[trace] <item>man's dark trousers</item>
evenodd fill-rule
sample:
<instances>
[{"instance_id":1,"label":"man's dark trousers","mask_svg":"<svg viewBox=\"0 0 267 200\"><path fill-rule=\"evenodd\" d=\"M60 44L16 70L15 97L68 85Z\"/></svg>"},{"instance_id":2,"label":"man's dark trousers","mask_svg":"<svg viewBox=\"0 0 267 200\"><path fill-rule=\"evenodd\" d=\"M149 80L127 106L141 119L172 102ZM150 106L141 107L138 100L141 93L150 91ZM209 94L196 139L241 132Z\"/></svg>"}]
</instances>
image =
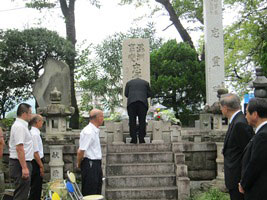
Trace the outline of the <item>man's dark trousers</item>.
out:
<instances>
[{"instance_id":1,"label":"man's dark trousers","mask_svg":"<svg viewBox=\"0 0 267 200\"><path fill-rule=\"evenodd\" d=\"M133 141L137 141L137 132L136 117L138 117L139 127L139 141L143 141L146 134L146 116L148 108L147 108L145 104L140 101L136 101L138 102L134 102L129 105L128 105L127 109L129 117L130 135Z\"/></svg>"},{"instance_id":2,"label":"man's dark trousers","mask_svg":"<svg viewBox=\"0 0 267 200\"><path fill-rule=\"evenodd\" d=\"M13 200L27 200L29 195L31 178L32 166L31 162L29 161L26 162L30 174L29 178L25 179L22 178L22 169L18 159L9 159L9 164L10 176L13 180L14 178L15 192L14 190Z\"/></svg>"},{"instance_id":3,"label":"man's dark trousers","mask_svg":"<svg viewBox=\"0 0 267 200\"><path fill-rule=\"evenodd\" d=\"M101 165L101 160L91 160L87 158L84 158L81 163L81 167L82 187L82 194L83 196L97 194L101 194L102 186L102 177L103 177Z\"/></svg>"},{"instance_id":4,"label":"man's dark trousers","mask_svg":"<svg viewBox=\"0 0 267 200\"><path fill-rule=\"evenodd\" d=\"M40 168L36 161L34 160L32 161L32 165L33 171L32 169L31 186L29 200L40 200L41 196L42 189L42 185L43 179L40 174Z\"/></svg>"},{"instance_id":5,"label":"man's dark trousers","mask_svg":"<svg viewBox=\"0 0 267 200\"><path fill-rule=\"evenodd\" d=\"M235 188L230 190L229 189L230 199L233 200L244 200L244 195L239 192L238 187Z\"/></svg>"}]
</instances>

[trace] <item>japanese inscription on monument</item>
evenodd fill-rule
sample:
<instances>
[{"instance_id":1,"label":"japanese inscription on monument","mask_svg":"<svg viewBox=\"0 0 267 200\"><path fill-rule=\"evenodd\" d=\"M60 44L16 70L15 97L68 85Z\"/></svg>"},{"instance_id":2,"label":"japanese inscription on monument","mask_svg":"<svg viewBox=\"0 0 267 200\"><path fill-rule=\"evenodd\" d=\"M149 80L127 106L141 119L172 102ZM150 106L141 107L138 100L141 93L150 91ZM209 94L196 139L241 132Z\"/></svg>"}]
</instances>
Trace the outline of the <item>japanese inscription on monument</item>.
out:
<instances>
[{"instance_id":1,"label":"japanese inscription on monument","mask_svg":"<svg viewBox=\"0 0 267 200\"><path fill-rule=\"evenodd\" d=\"M206 68L206 93L207 105L211 105L218 100L217 95L217 91L213 88L216 88L224 83L224 58L223 39L222 16L222 0L204 0L204 14L205 36L205 62Z\"/></svg>"},{"instance_id":2,"label":"japanese inscription on monument","mask_svg":"<svg viewBox=\"0 0 267 200\"><path fill-rule=\"evenodd\" d=\"M127 39L123 41L122 53L123 75L123 92L127 81L128 81L135 78L140 78L150 82L150 69L149 40L147 39ZM125 107L126 103L126 99L123 94L123 104Z\"/></svg>"}]
</instances>

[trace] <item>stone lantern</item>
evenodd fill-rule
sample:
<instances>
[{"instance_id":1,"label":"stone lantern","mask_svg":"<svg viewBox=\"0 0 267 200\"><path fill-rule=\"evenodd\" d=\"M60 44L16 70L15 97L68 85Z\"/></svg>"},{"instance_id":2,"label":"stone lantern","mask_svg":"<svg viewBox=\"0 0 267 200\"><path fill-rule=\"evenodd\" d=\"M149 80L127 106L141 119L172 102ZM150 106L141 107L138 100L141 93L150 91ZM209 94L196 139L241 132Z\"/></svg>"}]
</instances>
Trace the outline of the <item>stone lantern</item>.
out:
<instances>
[{"instance_id":1,"label":"stone lantern","mask_svg":"<svg viewBox=\"0 0 267 200\"><path fill-rule=\"evenodd\" d=\"M253 80L253 87L255 88L254 92L254 96L260 98L267 98L267 79L263 74L262 69L261 67L257 67L256 70L256 78L254 82Z\"/></svg>"},{"instance_id":2,"label":"stone lantern","mask_svg":"<svg viewBox=\"0 0 267 200\"><path fill-rule=\"evenodd\" d=\"M74 112L74 108L69 106L63 105L61 103L61 92L54 88L50 95L51 104L47 105L46 107L37 109L38 113L46 117L46 140L49 145L50 155L50 160L49 164L50 168L50 174L51 180L63 179L63 168L64 164L63 159L63 153L64 137L67 133L67 122L66 117L72 115Z\"/></svg>"},{"instance_id":3,"label":"stone lantern","mask_svg":"<svg viewBox=\"0 0 267 200\"><path fill-rule=\"evenodd\" d=\"M38 108L37 111L41 115L46 117L46 139L49 140L63 140L64 138L64 134L66 134L67 130L67 122L66 118L67 116L71 116L74 112L74 108L70 106L68 106L61 104L61 92L57 90L56 86L53 91L50 94L50 96L51 104L50 104L43 108Z\"/></svg>"}]
</instances>

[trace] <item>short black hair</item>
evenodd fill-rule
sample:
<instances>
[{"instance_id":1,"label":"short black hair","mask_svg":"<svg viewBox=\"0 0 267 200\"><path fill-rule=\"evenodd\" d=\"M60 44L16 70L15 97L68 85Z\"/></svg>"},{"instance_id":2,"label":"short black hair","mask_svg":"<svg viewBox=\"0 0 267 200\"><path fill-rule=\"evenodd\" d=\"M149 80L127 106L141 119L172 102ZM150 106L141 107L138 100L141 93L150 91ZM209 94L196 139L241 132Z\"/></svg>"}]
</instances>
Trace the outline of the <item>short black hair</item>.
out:
<instances>
[{"instance_id":1,"label":"short black hair","mask_svg":"<svg viewBox=\"0 0 267 200\"><path fill-rule=\"evenodd\" d=\"M252 114L253 112L257 112L260 118L267 118L267 99L261 98L254 98L250 99L250 100L248 104L248 110L249 114Z\"/></svg>"},{"instance_id":2,"label":"short black hair","mask_svg":"<svg viewBox=\"0 0 267 200\"><path fill-rule=\"evenodd\" d=\"M31 108L31 105L30 105L26 103L22 103L18 106L17 113L18 118L19 117L24 113L28 113L30 108Z\"/></svg>"}]
</instances>

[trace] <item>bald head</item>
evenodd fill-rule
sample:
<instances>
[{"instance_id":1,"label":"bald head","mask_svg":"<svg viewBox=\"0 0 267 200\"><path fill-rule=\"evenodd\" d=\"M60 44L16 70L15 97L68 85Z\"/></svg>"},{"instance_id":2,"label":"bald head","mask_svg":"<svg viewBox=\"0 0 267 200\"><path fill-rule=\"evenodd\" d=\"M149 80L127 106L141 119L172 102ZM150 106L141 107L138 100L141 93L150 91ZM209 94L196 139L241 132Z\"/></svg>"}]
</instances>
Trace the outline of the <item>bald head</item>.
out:
<instances>
[{"instance_id":1,"label":"bald head","mask_svg":"<svg viewBox=\"0 0 267 200\"><path fill-rule=\"evenodd\" d=\"M37 128L41 128L43 124L43 117L42 116L38 114L34 114L33 116L32 114L32 117L29 123L30 126L33 126Z\"/></svg>"},{"instance_id":2,"label":"bald head","mask_svg":"<svg viewBox=\"0 0 267 200\"><path fill-rule=\"evenodd\" d=\"M102 125L104 120L103 111L98 109L93 109L89 112L90 118L90 122L92 123L97 127L101 126Z\"/></svg>"}]
</instances>

